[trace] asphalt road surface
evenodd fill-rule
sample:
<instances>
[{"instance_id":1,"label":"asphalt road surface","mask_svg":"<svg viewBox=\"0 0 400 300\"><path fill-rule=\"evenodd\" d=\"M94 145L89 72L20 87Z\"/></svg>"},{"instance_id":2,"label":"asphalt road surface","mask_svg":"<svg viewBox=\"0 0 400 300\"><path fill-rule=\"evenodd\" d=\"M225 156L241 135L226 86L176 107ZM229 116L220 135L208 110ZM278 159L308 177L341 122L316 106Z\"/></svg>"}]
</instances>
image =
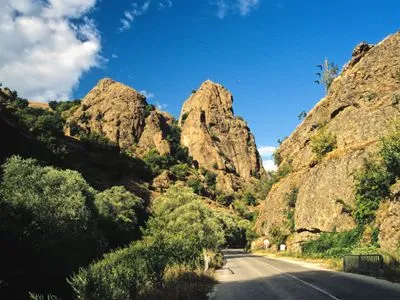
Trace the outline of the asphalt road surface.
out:
<instances>
[{"instance_id":1,"label":"asphalt road surface","mask_svg":"<svg viewBox=\"0 0 400 300\"><path fill-rule=\"evenodd\" d=\"M366 276L331 271L301 263L263 257L244 253L240 250L225 250L224 253L227 263L223 269L217 272L217 277L219 281L210 297L213 300L224 300L295 299L319 300L326 299L376 299L380 300L389 299L400 300L400 285Z\"/></svg>"}]
</instances>

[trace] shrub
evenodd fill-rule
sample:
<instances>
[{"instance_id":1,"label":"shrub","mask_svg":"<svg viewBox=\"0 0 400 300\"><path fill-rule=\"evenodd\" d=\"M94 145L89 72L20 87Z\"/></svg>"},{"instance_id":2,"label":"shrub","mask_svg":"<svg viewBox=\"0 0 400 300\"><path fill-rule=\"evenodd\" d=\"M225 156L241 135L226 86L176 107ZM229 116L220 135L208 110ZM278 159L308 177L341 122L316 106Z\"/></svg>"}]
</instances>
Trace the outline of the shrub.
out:
<instances>
[{"instance_id":1,"label":"shrub","mask_svg":"<svg viewBox=\"0 0 400 300\"><path fill-rule=\"evenodd\" d=\"M152 287L152 275L151 271L146 260L146 255L147 245L138 241L127 248L115 251L104 256L102 260L92 264L88 268L82 269L68 280L74 292L75 299L136 299L139 295L144 293Z\"/></svg>"},{"instance_id":2,"label":"shrub","mask_svg":"<svg viewBox=\"0 0 400 300\"><path fill-rule=\"evenodd\" d=\"M220 193L219 193L216 198L216 202L220 204L221 205L228 207L230 205L231 205L234 200L234 196L230 194Z\"/></svg>"},{"instance_id":3,"label":"shrub","mask_svg":"<svg viewBox=\"0 0 400 300\"><path fill-rule=\"evenodd\" d=\"M138 223L138 213L144 209L144 201L128 191L122 186L115 186L95 195L95 203L99 216L99 226L109 242L112 249L119 245L123 245L133 240L137 237L138 229L137 225Z\"/></svg>"},{"instance_id":4,"label":"shrub","mask_svg":"<svg viewBox=\"0 0 400 300\"><path fill-rule=\"evenodd\" d=\"M374 220L378 208L381 200L390 195L390 177L385 168L378 163L369 161L365 161L363 170L355 175L355 183L356 205L354 216L358 224L365 224Z\"/></svg>"},{"instance_id":5,"label":"shrub","mask_svg":"<svg viewBox=\"0 0 400 300\"><path fill-rule=\"evenodd\" d=\"M371 92L367 93L365 97L366 97L367 101L371 101L375 99L378 95L378 94L374 92Z\"/></svg>"},{"instance_id":6,"label":"shrub","mask_svg":"<svg viewBox=\"0 0 400 300\"><path fill-rule=\"evenodd\" d=\"M85 144L88 146L92 146L105 149L117 149L118 147L116 143L112 141L106 136L101 133L93 132L89 132L91 133L81 133L80 136L80 140Z\"/></svg>"},{"instance_id":7,"label":"shrub","mask_svg":"<svg viewBox=\"0 0 400 300\"><path fill-rule=\"evenodd\" d=\"M175 175L178 180L185 180L189 173L189 168L187 164L185 163L181 163L176 165L175 165L171 167L171 172Z\"/></svg>"},{"instance_id":8,"label":"shrub","mask_svg":"<svg viewBox=\"0 0 400 300\"><path fill-rule=\"evenodd\" d=\"M8 106L15 109L23 109L27 108L29 104L28 100L16 97L15 100L10 101Z\"/></svg>"},{"instance_id":9,"label":"shrub","mask_svg":"<svg viewBox=\"0 0 400 300\"><path fill-rule=\"evenodd\" d=\"M326 154L336 149L337 145L336 136L332 133L328 132L325 128L321 128L311 139L311 143L312 151L316 154L318 159L319 159L323 158Z\"/></svg>"},{"instance_id":10,"label":"shrub","mask_svg":"<svg viewBox=\"0 0 400 300\"><path fill-rule=\"evenodd\" d=\"M151 104L147 104L145 108L145 118L147 118L150 114L151 112L155 110L155 106Z\"/></svg>"},{"instance_id":11,"label":"shrub","mask_svg":"<svg viewBox=\"0 0 400 300\"><path fill-rule=\"evenodd\" d=\"M384 166L391 175L393 181L400 176L400 121L395 121L392 125L391 132L385 137L381 139L380 145L380 149L379 154L383 161Z\"/></svg>"},{"instance_id":12,"label":"shrub","mask_svg":"<svg viewBox=\"0 0 400 300\"><path fill-rule=\"evenodd\" d=\"M131 241L138 236L137 211L142 209L142 201L121 187L114 187L99 193L90 186L77 171L59 170L52 167L42 167L34 159L25 159L15 156L8 159L3 166L3 179L0 185L0 241L2 245L0 249L0 278L4 279L10 286L17 287L21 293L32 291L56 292L67 297L65 278L82 266L86 265L111 247L118 247ZM25 274L22 281L20 274Z\"/></svg>"},{"instance_id":13,"label":"shrub","mask_svg":"<svg viewBox=\"0 0 400 300\"><path fill-rule=\"evenodd\" d=\"M257 199L254 196L254 195L248 192L244 194L244 198L243 198L246 204L252 206L256 206L258 203Z\"/></svg>"},{"instance_id":14,"label":"shrub","mask_svg":"<svg viewBox=\"0 0 400 300\"><path fill-rule=\"evenodd\" d=\"M233 205L235 213L241 217L250 221L252 221L254 217L254 213L250 211L248 207L243 202L239 200L235 200L233 203Z\"/></svg>"},{"instance_id":15,"label":"shrub","mask_svg":"<svg viewBox=\"0 0 400 300\"><path fill-rule=\"evenodd\" d=\"M280 165L277 172L272 174L275 176L274 180L275 182L279 182L280 180L281 179L285 177L292 172L293 166L292 168L292 163L293 162L289 161L285 163Z\"/></svg>"},{"instance_id":16,"label":"shrub","mask_svg":"<svg viewBox=\"0 0 400 300\"><path fill-rule=\"evenodd\" d=\"M317 255L325 257L337 257L346 254L351 253L352 249L356 247L361 238L363 231L363 227L358 227L350 231L344 232L326 232L321 234L318 239L309 241L302 245L302 252L307 255Z\"/></svg>"},{"instance_id":17,"label":"shrub","mask_svg":"<svg viewBox=\"0 0 400 300\"><path fill-rule=\"evenodd\" d=\"M81 100L80 99L76 99L72 101L51 101L49 102L49 106L52 110L57 112L61 114L61 113L70 109L75 106L79 106L81 104Z\"/></svg>"},{"instance_id":18,"label":"shrub","mask_svg":"<svg viewBox=\"0 0 400 300\"><path fill-rule=\"evenodd\" d=\"M216 212L217 217L224 231L224 235L226 242L225 246L236 248L245 247L247 243L251 242L251 239L255 237L252 231L251 232L251 227L250 222L246 220L242 220L238 217L233 215L221 212Z\"/></svg>"},{"instance_id":19,"label":"shrub","mask_svg":"<svg viewBox=\"0 0 400 300\"><path fill-rule=\"evenodd\" d=\"M65 277L80 266L86 264L104 251L105 240L97 230L96 225L96 217L97 213L93 201L96 191L90 187L78 172L67 170L58 170L51 167L40 167L35 160L30 159L24 160L19 157L11 157L4 165L3 181L0 186L0 239L2 246L0 250L0 278L4 279L11 286L17 287L21 293L34 289L38 291L47 291L50 286L53 290L64 290ZM19 274L24 274L24 281L20 280Z\"/></svg>"},{"instance_id":20,"label":"shrub","mask_svg":"<svg viewBox=\"0 0 400 300\"><path fill-rule=\"evenodd\" d=\"M205 172L204 174L206 183L209 188L215 189L216 185L216 181L217 175L211 171L205 170Z\"/></svg>"},{"instance_id":21,"label":"shrub","mask_svg":"<svg viewBox=\"0 0 400 300\"><path fill-rule=\"evenodd\" d=\"M189 114L190 113L186 112L182 115L181 120L182 126L183 126Z\"/></svg>"},{"instance_id":22,"label":"shrub","mask_svg":"<svg viewBox=\"0 0 400 300\"><path fill-rule=\"evenodd\" d=\"M206 190L201 182L199 178L192 178L187 181L187 185L191 188L192 188L193 192L198 195L202 196L206 194Z\"/></svg>"},{"instance_id":23,"label":"shrub","mask_svg":"<svg viewBox=\"0 0 400 300\"><path fill-rule=\"evenodd\" d=\"M289 208L293 208L294 209L296 205L297 198L298 192L299 191L298 187L292 187L290 191L290 192L285 195L285 199L286 203Z\"/></svg>"},{"instance_id":24,"label":"shrub","mask_svg":"<svg viewBox=\"0 0 400 300\"><path fill-rule=\"evenodd\" d=\"M394 105L394 106L399 104L400 102L400 94L398 93L394 94L393 93L392 100L392 105Z\"/></svg>"},{"instance_id":25,"label":"shrub","mask_svg":"<svg viewBox=\"0 0 400 300\"><path fill-rule=\"evenodd\" d=\"M174 162L172 157L165 155L160 155L158 151L154 149L153 149L146 154L143 159L145 162L150 168L152 170L153 176L157 176L161 171L162 170L168 169Z\"/></svg>"},{"instance_id":26,"label":"shrub","mask_svg":"<svg viewBox=\"0 0 400 300\"><path fill-rule=\"evenodd\" d=\"M345 213L349 215L353 215L354 210L350 205L346 203L341 199L336 199L335 203L341 204L342 206L342 213Z\"/></svg>"},{"instance_id":27,"label":"shrub","mask_svg":"<svg viewBox=\"0 0 400 300\"><path fill-rule=\"evenodd\" d=\"M269 235L271 240L271 243L278 246L285 243L287 239L288 235L282 231L280 227L278 226L272 226L269 231Z\"/></svg>"}]
</instances>

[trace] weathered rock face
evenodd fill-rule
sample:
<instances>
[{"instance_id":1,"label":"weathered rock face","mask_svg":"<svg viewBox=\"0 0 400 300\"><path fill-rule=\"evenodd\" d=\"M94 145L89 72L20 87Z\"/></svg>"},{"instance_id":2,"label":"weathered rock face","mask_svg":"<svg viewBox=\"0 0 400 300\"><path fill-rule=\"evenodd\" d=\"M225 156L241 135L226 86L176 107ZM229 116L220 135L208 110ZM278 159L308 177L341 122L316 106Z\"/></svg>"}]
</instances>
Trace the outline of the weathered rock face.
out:
<instances>
[{"instance_id":1,"label":"weathered rock face","mask_svg":"<svg viewBox=\"0 0 400 300\"><path fill-rule=\"evenodd\" d=\"M393 197L390 201L386 201L382 202L377 213L376 223L380 230L379 237L379 243L382 248L393 252L397 251L400 247L400 181L396 181L398 182L392 186L391 190Z\"/></svg>"},{"instance_id":2,"label":"weathered rock face","mask_svg":"<svg viewBox=\"0 0 400 300\"><path fill-rule=\"evenodd\" d=\"M293 171L273 187L266 200L264 212L258 221L258 229L266 235L272 226L285 227L287 204L286 196L294 186L298 191L295 209L295 228L297 232L341 231L353 228L355 223L346 207L354 207L354 184L353 175L362 165L365 158L376 151L379 138L387 132L389 123L400 116L400 108L395 96L400 94L400 32L387 38L375 46L362 43L353 51L353 58L345 67L341 75L335 79L328 93L308 114L304 121L280 147L279 152L282 158L282 165L291 165ZM318 161L312 147L312 138L321 128L335 135L337 148Z\"/></svg>"},{"instance_id":3,"label":"weathered rock face","mask_svg":"<svg viewBox=\"0 0 400 300\"><path fill-rule=\"evenodd\" d=\"M82 101L81 105L67 121L66 133L73 135L73 127L77 126L82 130L88 133L93 132L102 134L112 141L118 144L121 148L134 150L137 154L142 155L155 147L162 154L169 153L171 149L170 145L165 139L173 118L166 113L162 113L156 110L149 110L145 97L133 89L127 86L109 79L103 79L88 93Z\"/></svg>"},{"instance_id":4,"label":"weathered rock face","mask_svg":"<svg viewBox=\"0 0 400 300\"><path fill-rule=\"evenodd\" d=\"M245 121L238 117L235 117L232 108L233 98L230 92L220 85L206 80L196 92L193 92L189 99L184 103L180 116L179 123L182 129L181 140L181 144L189 149L189 154L197 161L199 165L218 174L217 181L217 187L226 191L238 190L243 182L248 181L264 172L262 166L259 154L257 150L254 137L250 131Z\"/></svg>"}]
</instances>

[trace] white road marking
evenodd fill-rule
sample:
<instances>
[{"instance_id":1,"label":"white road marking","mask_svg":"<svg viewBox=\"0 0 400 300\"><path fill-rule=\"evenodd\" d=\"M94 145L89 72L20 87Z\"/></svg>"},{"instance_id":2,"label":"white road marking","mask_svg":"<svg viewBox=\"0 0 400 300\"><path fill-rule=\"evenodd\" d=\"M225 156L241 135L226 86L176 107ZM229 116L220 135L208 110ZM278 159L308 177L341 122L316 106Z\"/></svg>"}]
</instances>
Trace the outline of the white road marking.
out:
<instances>
[{"instance_id":1,"label":"white road marking","mask_svg":"<svg viewBox=\"0 0 400 300\"><path fill-rule=\"evenodd\" d=\"M270 267L278 271L283 273L283 274L288 276L314 289L331 298L331 299L340 300L342 299L336 297L328 292L314 285L303 280L276 267L269 264L263 260L260 260L264 263Z\"/></svg>"}]
</instances>

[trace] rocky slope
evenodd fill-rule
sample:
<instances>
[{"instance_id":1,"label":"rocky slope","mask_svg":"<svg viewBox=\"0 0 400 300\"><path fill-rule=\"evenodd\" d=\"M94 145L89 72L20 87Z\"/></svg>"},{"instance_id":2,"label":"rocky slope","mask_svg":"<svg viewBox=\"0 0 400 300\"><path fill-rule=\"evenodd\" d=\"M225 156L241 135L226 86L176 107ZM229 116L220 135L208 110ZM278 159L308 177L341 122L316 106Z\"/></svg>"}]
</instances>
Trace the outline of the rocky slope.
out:
<instances>
[{"instance_id":1,"label":"rocky slope","mask_svg":"<svg viewBox=\"0 0 400 300\"><path fill-rule=\"evenodd\" d=\"M362 43L355 48L352 59L344 68L341 75L335 79L328 93L308 114L304 121L280 147L279 152L282 161L280 166L290 166L292 172L273 187L266 200L266 204L257 226L260 232L268 234L275 225L287 231L287 196L294 188L298 188L297 199L295 207L295 233L289 242L289 247L296 251L300 242L314 237L316 233L323 231L344 231L355 227L355 222L345 207L354 207L354 184L353 175L362 165L365 158L376 151L378 139L387 131L389 123L400 116L400 32L387 38L375 46ZM313 138L322 131L331 134L336 139L336 148L321 159L313 151ZM388 231L393 232L393 228L381 221L381 240L385 239L382 235L391 236ZM394 218L398 217L399 209L394 203L386 213Z\"/></svg>"},{"instance_id":2,"label":"rocky slope","mask_svg":"<svg viewBox=\"0 0 400 300\"><path fill-rule=\"evenodd\" d=\"M189 149L189 153L199 165L218 174L217 181L217 188L226 191L238 190L244 183L250 181L264 172L256 146L254 137L244 120L234 115L232 107L233 103L233 98L230 92L219 84L216 84L210 81L205 81L198 90L193 92L182 108L179 123L182 129L181 140L181 144Z\"/></svg>"},{"instance_id":3,"label":"rocky slope","mask_svg":"<svg viewBox=\"0 0 400 300\"><path fill-rule=\"evenodd\" d=\"M124 149L132 150L140 156L146 153L153 148L157 149L160 154L165 154L170 153L171 149L170 143L164 139L168 133L169 126L172 122L173 118L166 113L157 110L148 105L144 96L133 89L127 86L109 79L102 79L85 97L80 106L67 121L66 135L72 135L76 134L77 128L86 133L96 133L104 135L110 140L114 142Z\"/></svg>"}]
</instances>

